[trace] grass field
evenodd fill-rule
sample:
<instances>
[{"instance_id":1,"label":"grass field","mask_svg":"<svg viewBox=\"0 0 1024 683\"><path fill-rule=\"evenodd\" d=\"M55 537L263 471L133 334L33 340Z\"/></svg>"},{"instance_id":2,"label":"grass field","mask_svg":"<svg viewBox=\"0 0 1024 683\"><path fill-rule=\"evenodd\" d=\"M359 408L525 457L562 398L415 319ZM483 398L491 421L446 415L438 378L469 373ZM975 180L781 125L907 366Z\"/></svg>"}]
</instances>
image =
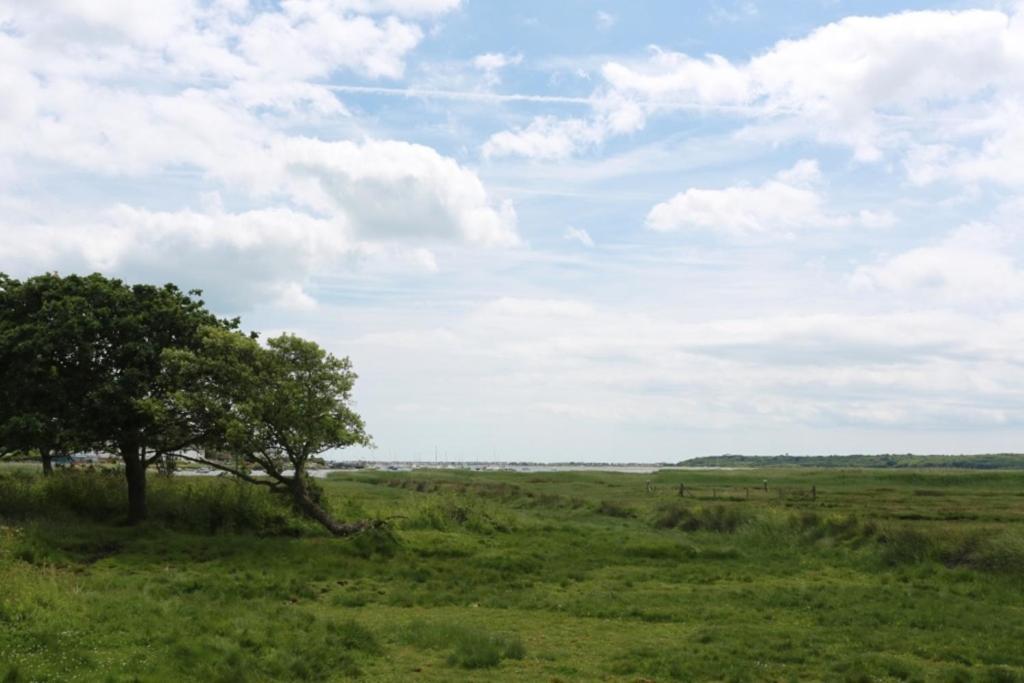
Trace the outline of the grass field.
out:
<instances>
[{"instance_id":1,"label":"grass field","mask_svg":"<svg viewBox=\"0 0 1024 683\"><path fill-rule=\"evenodd\" d=\"M261 491L222 480L151 480L152 521L138 528L119 525L122 480L108 475L58 475L48 482L33 474L0 468L0 681L262 681L279 680L488 681L849 680L1024 681L1024 472L817 470L666 471L653 475L581 473L360 472L335 476L323 484L333 508L341 517L389 517L394 532L337 541L296 518Z\"/></svg>"}]
</instances>

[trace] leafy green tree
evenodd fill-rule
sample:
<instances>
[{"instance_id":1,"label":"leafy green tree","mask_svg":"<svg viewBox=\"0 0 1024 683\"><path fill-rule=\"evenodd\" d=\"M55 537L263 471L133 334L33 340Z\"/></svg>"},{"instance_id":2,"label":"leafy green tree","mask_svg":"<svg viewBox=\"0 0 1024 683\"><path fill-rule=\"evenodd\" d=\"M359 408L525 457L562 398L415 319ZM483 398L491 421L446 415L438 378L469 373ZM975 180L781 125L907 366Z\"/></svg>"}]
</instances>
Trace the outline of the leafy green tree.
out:
<instances>
[{"instance_id":1,"label":"leafy green tree","mask_svg":"<svg viewBox=\"0 0 1024 683\"><path fill-rule=\"evenodd\" d=\"M83 418L81 409L90 386L90 350L80 343L88 323L88 317L80 314L82 298L73 294L67 282L55 275L44 275L23 283L0 273L0 377L0 453L8 455L39 454L45 475L52 473L52 459L56 456L67 455L90 445L89 438L82 431Z\"/></svg>"},{"instance_id":2,"label":"leafy green tree","mask_svg":"<svg viewBox=\"0 0 1024 683\"><path fill-rule=\"evenodd\" d=\"M169 349L165 354L166 366L179 390L173 395L168 412L190 416L190 423L199 426L206 435L206 447L239 455L240 463L210 458L188 457L289 496L296 508L337 536L350 535L375 524L367 521L340 522L331 517L320 499L319 490L307 472L311 459L326 451L356 445L372 446L362 419L351 407L351 390L357 377L348 358L336 358L311 341L288 334L269 339L264 348L251 336L223 329L211 328L204 330L201 349ZM265 476L253 476L253 468L259 468Z\"/></svg>"},{"instance_id":3,"label":"leafy green tree","mask_svg":"<svg viewBox=\"0 0 1024 683\"><path fill-rule=\"evenodd\" d=\"M132 285L97 274L86 276L46 274L20 283L4 276L5 297L0 315L0 361L18 380L3 396L0 412L12 429L9 444L21 448L34 439L36 449L53 448L45 439L60 438L60 443L97 448L119 455L124 464L128 489L130 522L146 518L146 469L156 460L193 444L203 436L183 416L161 409L168 403L162 398L177 388L169 385L163 369L163 351L172 348L199 348L201 329L212 326L228 329L237 326L237 321L220 320L207 310L197 291L184 293L175 286Z\"/></svg>"}]
</instances>

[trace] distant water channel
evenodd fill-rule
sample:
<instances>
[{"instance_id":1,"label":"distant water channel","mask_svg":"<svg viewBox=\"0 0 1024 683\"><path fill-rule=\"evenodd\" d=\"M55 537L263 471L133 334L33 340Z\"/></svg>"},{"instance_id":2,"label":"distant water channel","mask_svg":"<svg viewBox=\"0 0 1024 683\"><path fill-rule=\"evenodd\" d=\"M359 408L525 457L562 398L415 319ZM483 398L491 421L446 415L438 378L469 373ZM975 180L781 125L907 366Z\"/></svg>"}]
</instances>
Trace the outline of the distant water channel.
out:
<instances>
[{"instance_id":1,"label":"distant water channel","mask_svg":"<svg viewBox=\"0 0 1024 683\"><path fill-rule=\"evenodd\" d=\"M532 473L543 472L604 472L648 474L663 470L695 470L714 469L718 470L737 469L730 467L692 467L658 464L525 464L503 463L470 463L378 462L350 463L332 468L308 469L309 475L315 478L325 478L332 473L358 471L392 471L401 472L419 470L501 471ZM175 474L185 476L219 476L222 472L212 468L178 470ZM251 473L256 476L264 476L264 471L255 470ZM294 474L290 469L283 473L287 476Z\"/></svg>"}]
</instances>

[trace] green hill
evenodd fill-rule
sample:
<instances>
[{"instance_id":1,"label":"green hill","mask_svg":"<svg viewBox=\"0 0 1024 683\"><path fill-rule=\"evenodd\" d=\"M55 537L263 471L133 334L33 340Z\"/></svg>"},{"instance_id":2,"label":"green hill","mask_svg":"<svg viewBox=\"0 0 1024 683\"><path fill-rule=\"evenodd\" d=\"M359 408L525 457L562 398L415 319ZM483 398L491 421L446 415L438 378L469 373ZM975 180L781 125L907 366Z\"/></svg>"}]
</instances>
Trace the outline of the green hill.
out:
<instances>
[{"instance_id":1,"label":"green hill","mask_svg":"<svg viewBox=\"0 0 1024 683\"><path fill-rule=\"evenodd\" d=\"M725 455L701 457L678 462L679 466L698 467L803 467L826 468L946 468L996 470L1024 470L1024 454L1010 453L973 455L924 455L902 454L858 455L825 455L803 456L778 455L774 456Z\"/></svg>"}]
</instances>

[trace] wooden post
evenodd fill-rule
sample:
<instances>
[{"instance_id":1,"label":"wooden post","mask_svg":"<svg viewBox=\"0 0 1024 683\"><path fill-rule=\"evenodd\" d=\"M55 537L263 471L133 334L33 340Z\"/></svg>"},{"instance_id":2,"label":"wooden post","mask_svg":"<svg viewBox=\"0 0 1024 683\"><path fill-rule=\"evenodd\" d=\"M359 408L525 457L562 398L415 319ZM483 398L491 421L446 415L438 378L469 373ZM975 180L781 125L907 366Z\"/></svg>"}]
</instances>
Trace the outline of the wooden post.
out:
<instances>
[{"instance_id":1,"label":"wooden post","mask_svg":"<svg viewBox=\"0 0 1024 683\"><path fill-rule=\"evenodd\" d=\"M764 479L763 484L763 489L766 494L768 491L768 484L767 479Z\"/></svg>"},{"instance_id":2,"label":"wooden post","mask_svg":"<svg viewBox=\"0 0 1024 683\"><path fill-rule=\"evenodd\" d=\"M679 487L678 494L681 498L685 496L685 484L680 482Z\"/></svg>"},{"instance_id":3,"label":"wooden post","mask_svg":"<svg viewBox=\"0 0 1024 683\"><path fill-rule=\"evenodd\" d=\"M812 501L816 501L816 486L812 485L811 493L812 497Z\"/></svg>"}]
</instances>

